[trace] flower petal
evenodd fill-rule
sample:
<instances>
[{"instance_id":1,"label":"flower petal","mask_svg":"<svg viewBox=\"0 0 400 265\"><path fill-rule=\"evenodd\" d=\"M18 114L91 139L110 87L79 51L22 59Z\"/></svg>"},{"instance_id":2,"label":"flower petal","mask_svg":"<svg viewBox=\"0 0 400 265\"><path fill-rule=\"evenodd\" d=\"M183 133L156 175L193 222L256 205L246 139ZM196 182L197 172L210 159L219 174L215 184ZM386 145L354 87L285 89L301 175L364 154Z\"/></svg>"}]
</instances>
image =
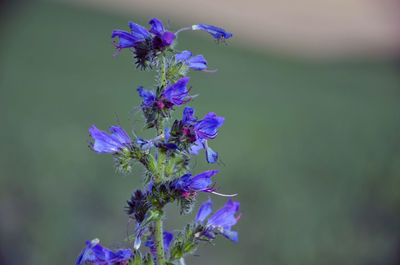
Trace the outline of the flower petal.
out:
<instances>
[{"instance_id":1,"label":"flower petal","mask_svg":"<svg viewBox=\"0 0 400 265\"><path fill-rule=\"evenodd\" d=\"M218 227L222 227L225 229L229 229L237 222L237 218L234 216L237 212L240 206L240 202L235 202L230 199L229 199L223 208L220 209L211 216L207 223L208 226Z\"/></svg>"},{"instance_id":2,"label":"flower petal","mask_svg":"<svg viewBox=\"0 0 400 265\"><path fill-rule=\"evenodd\" d=\"M163 93L163 94L168 100L169 101L175 105L182 105L186 103L187 101L183 100L188 96L189 91L187 90L186 86L190 80L190 78L188 77L183 77L174 84L168 87Z\"/></svg>"},{"instance_id":3,"label":"flower petal","mask_svg":"<svg viewBox=\"0 0 400 265\"><path fill-rule=\"evenodd\" d=\"M109 128L117 131L119 132L114 136L115 135L110 135L107 133L98 129L93 125L92 126L89 130L90 135L94 140L94 144L90 144L92 145L92 150L99 153L113 153L118 152L121 148L125 148L125 143L130 143L130 140L123 129L119 128L118 130L114 127ZM122 137L122 134L125 134L127 138ZM124 139L121 143L120 138L121 137ZM129 140L128 142L126 141Z\"/></svg>"},{"instance_id":4,"label":"flower petal","mask_svg":"<svg viewBox=\"0 0 400 265\"><path fill-rule=\"evenodd\" d=\"M156 18L152 18L149 22L150 25L152 26L150 30L149 31L154 34L160 36L165 32L164 27L161 21Z\"/></svg>"},{"instance_id":5,"label":"flower petal","mask_svg":"<svg viewBox=\"0 0 400 265\"><path fill-rule=\"evenodd\" d=\"M137 39L138 42L141 42L145 40L145 39L150 37L150 35L146 28L145 28L142 26L132 22L129 22L129 27L131 28L131 32L133 36Z\"/></svg>"},{"instance_id":6,"label":"flower petal","mask_svg":"<svg viewBox=\"0 0 400 265\"><path fill-rule=\"evenodd\" d=\"M114 30L112 34L111 38L119 37L119 44L118 48L126 48L135 47L136 43L139 40L129 33L125 31L118 30Z\"/></svg>"},{"instance_id":7,"label":"flower petal","mask_svg":"<svg viewBox=\"0 0 400 265\"><path fill-rule=\"evenodd\" d=\"M155 100L156 96L153 93L153 92L145 90L142 85L136 90L139 92L139 96L143 98L142 104L145 106L148 106L153 104Z\"/></svg>"},{"instance_id":8,"label":"flower petal","mask_svg":"<svg viewBox=\"0 0 400 265\"><path fill-rule=\"evenodd\" d=\"M164 47L170 46L173 42L175 38L176 37L174 33L167 31L165 32L164 32L161 38L163 46Z\"/></svg>"},{"instance_id":9,"label":"flower petal","mask_svg":"<svg viewBox=\"0 0 400 265\"><path fill-rule=\"evenodd\" d=\"M163 233L163 237L164 249L167 254L169 252L169 248L172 240L173 240L174 236L173 234L166 230Z\"/></svg>"},{"instance_id":10,"label":"flower petal","mask_svg":"<svg viewBox=\"0 0 400 265\"><path fill-rule=\"evenodd\" d=\"M198 191L202 191L208 188L212 183L211 177L219 172L219 170L209 170L211 171L206 171L195 176L190 180L189 187L191 190Z\"/></svg>"},{"instance_id":11,"label":"flower petal","mask_svg":"<svg viewBox=\"0 0 400 265\"><path fill-rule=\"evenodd\" d=\"M182 123L185 125L188 124L195 122L196 122L196 118L194 116L194 109L191 107L185 107L183 111Z\"/></svg>"},{"instance_id":12,"label":"flower petal","mask_svg":"<svg viewBox=\"0 0 400 265\"><path fill-rule=\"evenodd\" d=\"M238 234L238 232L229 230L230 229L224 229L222 233L222 235L223 235L227 238L236 243L237 243L239 239Z\"/></svg>"},{"instance_id":13,"label":"flower petal","mask_svg":"<svg viewBox=\"0 0 400 265\"><path fill-rule=\"evenodd\" d=\"M205 59L202 55L198 55L191 58L186 61L189 67L196 70L203 70L207 68L207 61Z\"/></svg>"},{"instance_id":14,"label":"flower petal","mask_svg":"<svg viewBox=\"0 0 400 265\"><path fill-rule=\"evenodd\" d=\"M82 252L78 258L76 265L80 265L84 264L88 262L95 264L112 264L125 261L130 259L134 255L130 249L120 249L115 253L108 249L101 246L98 239L95 239L87 243L86 242L87 246Z\"/></svg>"},{"instance_id":15,"label":"flower petal","mask_svg":"<svg viewBox=\"0 0 400 265\"><path fill-rule=\"evenodd\" d=\"M111 126L109 129L110 132L112 132L112 137L116 138L121 144L129 144L131 143L131 139L130 138L127 134L121 127L115 126Z\"/></svg>"},{"instance_id":16,"label":"flower petal","mask_svg":"<svg viewBox=\"0 0 400 265\"><path fill-rule=\"evenodd\" d=\"M218 153L214 151L209 147L207 145L206 152L206 156L207 162L212 164L217 162L218 158Z\"/></svg>"},{"instance_id":17,"label":"flower petal","mask_svg":"<svg viewBox=\"0 0 400 265\"><path fill-rule=\"evenodd\" d=\"M212 207L213 203L212 201L207 201L207 202L201 205L201 207L200 207L196 217L196 221L197 223L201 223L210 215L212 211Z\"/></svg>"},{"instance_id":18,"label":"flower petal","mask_svg":"<svg viewBox=\"0 0 400 265\"><path fill-rule=\"evenodd\" d=\"M193 155L198 155L198 152L204 148L204 146L202 140L198 140L195 142L190 146L189 153Z\"/></svg>"},{"instance_id":19,"label":"flower petal","mask_svg":"<svg viewBox=\"0 0 400 265\"><path fill-rule=\"evenodd\" d=\"M215 26L204 24L198 24L192 26L192 30L200 30L205 31L209 33L215 38L218 40L221 39L227 39L233 36L232 35L232 34L221 28Z\"/></svg>"},{"instance_id":20,"label":"flower petal","mask_svg":"<svg viewBox=\"0 0 400 265\"><path fill-rule=\"evenodd\" d=\"M196 134L199 139L213 139L217 136L218 132L217 128L222 126L224 122L225 118L216 116L216 114L212 112L210 112L201 120L196 123L194 127Z\"/></svg>"},{"instance_id":21,"label":"flower petal","mask_svg":"<svg viewBox=\"0 0 400 265\"><path fill-rule=\"evenodd\" d=\"M192 56L192 52L186 50L182 52L175 55L175 60L178 61L186 61L188 59Z\"/></svg>"}]
</instances>

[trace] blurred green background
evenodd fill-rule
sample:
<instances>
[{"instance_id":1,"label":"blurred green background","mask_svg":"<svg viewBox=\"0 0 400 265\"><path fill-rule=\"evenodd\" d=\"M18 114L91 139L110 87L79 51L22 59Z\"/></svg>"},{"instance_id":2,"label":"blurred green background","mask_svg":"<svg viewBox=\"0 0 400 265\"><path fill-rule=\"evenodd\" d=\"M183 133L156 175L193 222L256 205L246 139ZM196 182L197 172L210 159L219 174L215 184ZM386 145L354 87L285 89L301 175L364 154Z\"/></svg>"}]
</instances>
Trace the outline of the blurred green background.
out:
<instances>
[{"instance_id":1,"label":"blurred green background","mask_svg":"<svg viewBox=\"0 0 400 265\"><path fill-rule=\"evenodd\" d=\"M243 216L235 228L241 234L238 245L224 239L217 240L216 246L203 245L196 256L187 258L186 264L272 264L276 265L351 264L400 264L400 160L399 69L394 60L374 60L307 61L265 51L259 52L235 43L235 37L226 44L218 45L205 33L185 32L180 37L177 49L188 49L207 58L210 69L219 68L217 73L191 72L193 92L201 95L190 103L201 117L211 110L227 119L217 138L210 143L213 149L219 152L223 165L207 165L203 155L194 159L194 174L210 168L222 169L216 180L223 193L238 193ZM128 116L135 106L141 104L136 89L140 84L148 87L153 84L152 73L142 73L136 70L130 53L126 50L113 59L114 49L109 38L114 28L127 29L129 20L145 25L152 14L133 14L129 17L47 2L22 2L8 7L1 20L0 75L1 142L0 161L0 264L74 264L86 240L98 237L106 247L120 247L122 240L134 227L122 210L131 191L140 186L142 169L137 164L132 175L120 176L114 172L111 155L99 155L88 150L88 129L92 123L103 130L116 123L116 114L129 132L135 119L141 119L140 114ZM193 216L187 216L182 219L174 205L168 208L167 229L178 229ZM187 25L174 24L174 18L160 17L165 21L170 20L173 30ZM212 197L219 209L226 200ZM143 133L139 120L135 129L138 134Z\"/></svg>"}]
</instances>

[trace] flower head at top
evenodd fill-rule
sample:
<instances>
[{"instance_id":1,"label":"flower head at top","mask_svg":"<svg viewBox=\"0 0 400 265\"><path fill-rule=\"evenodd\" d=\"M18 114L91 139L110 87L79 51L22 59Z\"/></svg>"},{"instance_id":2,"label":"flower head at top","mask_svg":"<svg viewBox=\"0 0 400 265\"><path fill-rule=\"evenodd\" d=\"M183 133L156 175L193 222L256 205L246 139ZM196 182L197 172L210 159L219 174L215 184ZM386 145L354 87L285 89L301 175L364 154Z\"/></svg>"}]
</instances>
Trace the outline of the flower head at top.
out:
<instances>
[{"instance_id":1,"label":"flower head at top","mask_svg":"<svg viewBox=\"0 0 400 265\"><path fill-rule=\"evenodd\" d=\"M89 262L96 265L110 265L118 263L122 265L123 264L127 264L127 262L133 255L131 249L120 249L115 252L101 246L98 239L94 239L86 242L86 246L81 253L78 258L76 265L82 265L87 263L85 262Z\"/></svg>"},{"instance_id":2,"label":"flower head at top","mask_svg":"<svg viewBox=\"0 0 400 265\"><path fill-rule=\"evenodd\" d=\"M175 55L175 60L176 62L180 62L185 65L186 65L190 68L194 69L195 70L205 70L207 67L207 62L203 56L204 55L199 55L192 57L192 52L188 51L184 51L180 53Z\"/></svg>"},{"instance_id":3,"label":"flower head at top","mask_svg":"<svg viewBox=\"0 0 400 265\"><path fill-rule=\"evenodd\" d=\"M173 239L174 235L168 231L165 230L163 233L163 240L164 250L165 254L169 253L169 249L171 242ZM149 237L145 244L145 246L149 248L152 255L155 257L157 256L156 250L156 246L154 241L153 238Z\"/></svg>"},{"instance_id":4,"label":"flower head at top","mask_svg":"<svg viewBox=\"0 0 400 265\"><path fill-rule=\"evenodd\" d=\"M153 39L153 46L155 49L162 50L167 47L171 45L176 37L174 33L165 30L163 25L161 21L156 18L152 18L149 22L149 24L153 27L148 31L155 35Z\"/></svg>"},{"instance_id":5,"label":"flower head at top","mask_svg":"<svg viewBox=\"0 0 400 265\"><path fill-rule=\"evenodd\" d=\"M111 36L111 38L119 37L119 41L114 41L113 43L117 51L114 56L118 55L121 50L127 48L133 48L134 57L136 60L136 65L142 69L154 66L156 57L158 56L160 51L163 51L167 47L171 45L176 37L174 33L165 30L161 21L155 18L152 18L149 23L152 27L148 30L140 25L139 25L129 21L130 32L119 30L114 30Z\"/></svg>"},{"instance_id":6,"label":"flower head at top","mask_svg":"<svg viewBox=\"0 0 400 265\"><path fill-rule=\"evenodd\" d=\"M117 53L114 55L116 55L122 50L120 49L129 48L135 48L139 46L139 44L145 42L145 40L151 37L150 33L147 30L147 29L139 25L132 22L129 22L129 26L131 30L131 33L125 31L119 30L114 30L111 36L111 38L119 37L119 42L114 42L114 45L117 49Z\"/></svg>"},{"instance_id":7,"label":"flower head at top","mask_svg":"<svg viewBox=\"0 0 400 265\"><path fill-rule=\"evenodd\" d=\"M187 77L183 77L174 84L170 86L163 92L163 96L167 99L167 101L175 105L179 106L184 104L190 101L190 99L184 99L188 97L188 96L190 89L187 89L187 85L191 78Z\"/></svg>"},{"instance_id":8,"label":"flower head at top","mask_svg":"<svg viewBox=\"0 0 400 265\"><path fill-rule=\"evenodd\" d=\"M238 242L238 233L235 231L231 231L231 227L236 224L239 219L240 219L241 215L234 217L238 211L240 206L240 202L235 202L229 199L226 204L222 208L217 211L210 217L205 225L202 233L200 234L210 238L215 238L215 233L219 233L223 235L227 238L235 242ZM206 218L211 214L212 210L212 202L208 201L201 206L196 217L196 222L199 224L203 224Z\"/></svg>"},{"instance_id":9,"label":"flower head at top","mask_svg":"<svg viewBox=\"0 0 400 265\"><path fill-rule=\"evenodd\" d=\"M186 174L181 177L173 184L176 189L181 191L182 193L182 197L188 197L193 195L197 192L213 192L216 190L212 187L211 186L212 182L211 177L215 175L220 171L218 170L209 170L211 171L206 171L197 175L191 178L191 174Z\"/></svg>"},{"instance_id":10,"label":"flower head at top","mask_svg":"<svg viewBox=\"0 0 400 265\"><path fill-rule=\"evenodd\" d=\"M225 39L232 37L232 33L230 33L223 29L215 26L204 24L197 24L192 26L192 30L200 30L205 31L211 34L214 38L218 40Z\"/></svg>"},{"instance_id":11,"label":"flower head at top","mask_svg":"<svg viewBox=\"0 0 400 265\"><path fill-rule=\"evenodd\" d=\"M126 149L128 144L129 145L132 143L131 140L125 131L120 127L116 126L112 126L108 129L111 133L112 131L111 135L105 132L98 129L93 125L89 130L90 136L94 139L94 143L90 143L90 148L94 151L100 153L119 153L122 149Z\"/></svg>"}]
</instances>

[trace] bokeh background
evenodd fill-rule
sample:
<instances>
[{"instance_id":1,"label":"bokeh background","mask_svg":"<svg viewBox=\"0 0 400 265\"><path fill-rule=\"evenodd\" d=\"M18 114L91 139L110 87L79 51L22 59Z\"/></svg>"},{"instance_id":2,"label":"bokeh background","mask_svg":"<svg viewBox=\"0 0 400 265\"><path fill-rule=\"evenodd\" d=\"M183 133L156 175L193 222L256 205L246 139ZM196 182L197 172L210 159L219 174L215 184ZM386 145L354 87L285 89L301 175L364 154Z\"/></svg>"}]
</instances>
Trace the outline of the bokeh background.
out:
<instances>
[{"instance_id":1,"label":"bokeh background","mask_svg":"<svg viewBox=\"0 0 400 265\"><path fill-rule=\"evenodd\" d=\"M194 174L210 168L222 169L216 180L224 193L238 192L243 216L235 228L240 232L240 242L236 244L224 239L217 240L216 246L203 245L197 256L186 258L186 264L272 264L276 265L359 264L400 264L400 115L399 111L400 89L399 46L400 42L399 3L393 0L377 1L357 0L317 1L313 0L289 1L124 1L2 1L0 5L0 121L0 264L74 264L86 240L98 237L105 246L118 247L133 227L122 209L131 192L140 185L142 169L137 165L131 175L121 177L112 169L112 156L93 153L88 148L88 129L91 123L104 130L118 121L129 131L136 120L135 132L146 134L140 125L141 115L129 114L140 102L136 89L139 85L152 86L152 74L136 71L130 52L124 51L113 59L114 49L109 38L113 29L127 29L130 19L145 26L153 15L169 22L172 29L199 23L215 24L235 33L226 44L218 44L205 32L186 32L181 34L177 48L190 50L207 58L210 69L219 68L217 73L191 72L193 90L201 95L190 103L200 117L211 110L227 119L218 136L211 144L220 154L223 164L207 166L202 155L193 161ZM168 207L167 228L177 229L193 217L179 217L176 206ZM215 197L216 207L222 206L225 200Z\"/></svg>"}]
</instances>

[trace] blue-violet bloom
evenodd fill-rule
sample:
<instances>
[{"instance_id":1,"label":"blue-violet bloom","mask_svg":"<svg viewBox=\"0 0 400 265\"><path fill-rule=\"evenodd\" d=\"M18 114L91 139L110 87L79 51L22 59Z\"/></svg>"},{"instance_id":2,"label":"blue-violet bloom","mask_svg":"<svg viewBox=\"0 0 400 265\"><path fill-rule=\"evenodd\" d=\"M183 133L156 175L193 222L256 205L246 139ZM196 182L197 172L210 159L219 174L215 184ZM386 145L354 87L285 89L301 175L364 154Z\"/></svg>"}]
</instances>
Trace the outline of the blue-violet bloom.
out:
<instances>
[{"instance_id":1,"label":"blue-violet bloom","mask_svg":"<svg viewBox=\"0 0 400 265\"><path fill-rule=\"evenodd\" d=\"M151 91L148 91L143 88L143 86L140 86L137 90L139 93L139 95L142 99L143 97L142 105L145 106L149 106L153 104L156 98L155 94Z\"/></svg>"},{"instance_id":2,"label":"blue-violet bloom","mask_svg":"<svg viewBox=\"0 0 400 265\"><path fill-rule=\"evenodd\" d=\"M90 143L90 148L94 151L100 153L116 153L123 149L128 147L126 146L131 144L131 140L125 131L120 127L116 126L112 126L108 129L113 133L111 135L105 132L98 129L93 125L89 130L90 136L94 139L94 143Z\"/></svg>"},{"instance_id":3,"label":"blue-violet bloom","mask_svg":"<svg viewBox=\"0 0 400 265\"><path fill-rule=\"evenodd\" d=\"M235 202L229 199L225 205L211 216L206 223L205 228L202 234L203 235L210 238L214 238L213 232L217 232L222 234L227 238L237 243L238 241L238 233L235 231L231 231L231 227L236 224L239 219L240 219L241 215L235 217L235 215L238 211L240 206L240 202ZM212 209L212 203L206 201L200 208L198 213L196 217L196 222L200 224L204 222L205 218L211 213Z\"/></svg>"},{"instance_id":4,"label":"blue-violet bloom","mask_svg":"<svg viewBox=\"0 0 400 265\"><path fill-rule=\"evenodd\" d=\"M211 112L206 115L205 115L203 119L197 122L194 126L194 130L198 139L203 139L205 140L209 139L213 139L217 136L218 132L217 128L222 126L225 120L225 118L216 116L216 114L212 112Z\"/></svg>"},{"instance_id":5,"label":"blue-violet bloom","mask_svg":"<svg viewBox=\"0 0 400 265\"><path fill-rule=\"evenodd\" d=\"M168 87L163 93L163 94L168 101L175 105L182 105L190 101L190 99L185 100L189 93L189 91L186 86L190 80L190 78L188 77L183 77L174 84Z\"/></svg>"},{"instance_id":6,"label":"blue-violet bloom","mask_svg":"<svg viewBox=\"0 0 400 265\"><path fill-rule=\"evenodd\" d=\"M181 177L174 183L174 187L177 189L182 191L182 197L187 197L192 196L197 192L215 192L215 191L214 187L210 187L212 183L211 177L219 172L219 170L209 170L211 171L206 171L197 175L191 178L191 174L186 174Z\"/></svg>"},{"instance_id":7,"label":"blue-violet bloom","mask_svg":"<svg viewBox=\"0 0 400 265\"><path fill-rule=\"evenodd\" d=\"M181 62L186 65L190 68L197 70L205 70L207 67L207 62L203 56L204 55L199 55L192 57L192 53L189 51L184 51L180 53L175 55L175 61L177 62Z\"/></svg>"},{"instance_id":8,"label":"blue-violet bloom","mask_svg":"<svg viewBox=\"0 0 400 265\"><path fill-rule=\"evenodd\" d=\"M208 145L208 141L203 139L199 139L201 140L197 140L190 146L189 153L193 155L198 155L198 152L203 149L205 150L206 155L206 159L208 163L216 163L218 159L218 152L213 151Z\"/></svg>"},{"instance_id":9,"label":"blue-violet bloom","mask_svg":"<svg viewBox=\"0 0 400 265\"><path fill-rule=\"evenodd\" d=\"M76 263L78 265L86 264L87 261L95 265L111 265L117 263L126 265L128 261L133 255L131 249L120 249L115 252L101 246L98 239L94 239L91 241L87 241L86 244L87 245L80 254Z\"/></svg>"},{"instance_id":10,"label":"blue-violet bloom","mask_svg":"<svg viewBox=\"0 0 400 265\"><path fill-rule=\"evenodd\" d=\"M205 31L211 34L214 38L218 40L223 39L227 39L231 37L232 37L232 33L230 33L223 29L215 26L204 24L197 24L192 26L192 30L200 30Z\"/></svg>"},{"instance_id":11,"label":"blue-violet bloom","mask_svg":"<svg viewBox=\"0 0 400 265\"><path fill-rule=\"evenodd\" d=\"M173 42L175 38L176 37L174 33L167 31L165 31L164 27L161 21L156 18L152 18L149 22L149 23L152 27L149 31L155 35L156 35L153 39L153 43L155 49L162 50L166 47L170 46Z\"/></svg>"},{"instance_id":12,"label":"blue-violet bloom","mask_svg":"<svg viewBox=\"0 0 400 265\"><path fill-rule=\"evenodd\" d=\"M118 30L114 30L112 34L111 38L119 37L119 43L114 42L114 46L117 48L116 56L123 48L133 48L137 47L138 43L144 42L146 39L151 37L147 29L139 25L129 21L129 25L131 29L131 33L125 32L127 31Z\"/></svg>"},{"instance_id":13,"label":"blue-violet bloom","mask_svg":"<svg viewBox=\"0 0 400 265\"><path fill-rule=\"evenodd\" d=\"M193 123L197 121L196 117L194 115L194 109L191 107L185 107L183 111L182 121L183 125L187 125Z\"/></svg>"}]
</instances>

